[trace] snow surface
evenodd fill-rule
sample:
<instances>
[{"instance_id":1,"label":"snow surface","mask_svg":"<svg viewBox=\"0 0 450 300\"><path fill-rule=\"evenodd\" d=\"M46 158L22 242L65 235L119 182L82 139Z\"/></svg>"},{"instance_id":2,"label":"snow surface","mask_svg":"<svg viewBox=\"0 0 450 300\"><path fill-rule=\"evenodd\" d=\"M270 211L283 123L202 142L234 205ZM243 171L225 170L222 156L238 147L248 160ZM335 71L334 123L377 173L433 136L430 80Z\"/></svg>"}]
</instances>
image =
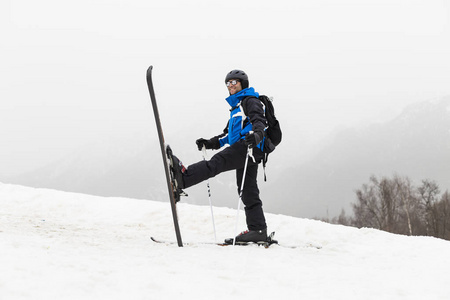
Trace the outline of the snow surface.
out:
<instances>
[{"instance_id":1,"label":"snow surface","mask_svg":"<svg viewBox=\"0 0 450 300\"><path fill-rule=\"evenodd\" d=\"M108 198L43 189L37 189L0 183L0 299L177 299L182 296L192 299L241 299L246 297L268 299L273 296L279 299L449 299L450 242L428 237L411 237L395 235L372 229L359 229L273 214L266 214L270 231L276 231L276 236L281 244L299 247L292 249L274 245L268 249L256 246L238 247L220 247L215 245L197 244L180 248L175 245L158 244L151 241L150 236L175 241L172 218L169 203L120 198ZM178 203L178 210L183 240L187 242L214 241L210 210L209 206L197 206ZM214 207L218 240L233 236L236 217L234 210ZM242 212L240 228L245 229Z\"/></svg>"}]
</instances>

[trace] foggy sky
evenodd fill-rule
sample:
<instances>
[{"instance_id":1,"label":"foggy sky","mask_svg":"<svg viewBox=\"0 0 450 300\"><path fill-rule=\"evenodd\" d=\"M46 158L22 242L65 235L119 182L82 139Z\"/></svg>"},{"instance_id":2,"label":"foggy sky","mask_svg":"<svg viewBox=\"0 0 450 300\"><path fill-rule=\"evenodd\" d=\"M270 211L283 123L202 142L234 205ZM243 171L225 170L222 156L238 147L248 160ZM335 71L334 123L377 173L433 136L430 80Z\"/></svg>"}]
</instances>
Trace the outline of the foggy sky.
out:
<instances>
[{"instance_id":1,"label":"foggy sky","mask_svg":"<svg viewBox=\"0 0 450 300\"><path fill-rule=\"evenodd\" d=\"M150 64L154 66L154 82L166 136L176 144L178 135L194 140L199 137L210 137L221 132L227 120L224 78L229 70L236 68L245 69L250 77L250 84L258 91L275 97L277 114L282 123L286 144L282 153L293 156L292 149L305 149L340 126L358 126L392 117L408 104L450 94L450 5L446 0L400 1L396 0L294 1L180 1L101 1L11 0L0 3L0 168L0 176L16 175L48 163L92 142L113 135L117 140L143 130L155 131L144 74Z\"/></svg>"}]
</instances>

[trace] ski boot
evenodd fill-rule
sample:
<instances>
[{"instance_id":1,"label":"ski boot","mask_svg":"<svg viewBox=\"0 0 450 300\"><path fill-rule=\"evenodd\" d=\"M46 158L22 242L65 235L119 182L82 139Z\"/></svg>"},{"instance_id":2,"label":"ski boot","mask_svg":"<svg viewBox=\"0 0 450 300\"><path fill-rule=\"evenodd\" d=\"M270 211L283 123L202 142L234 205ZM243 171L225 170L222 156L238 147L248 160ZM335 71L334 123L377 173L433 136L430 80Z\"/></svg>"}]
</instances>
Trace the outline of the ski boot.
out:
<instances>
[{"instance_id":1,"label":"ski boot","mask_svg":"<svg viewBox=\"0 0 450 300\"><path fill-rule=\"evenodd\" d=\"M180 201L180 196L189 196L181 189L185 187L184 186L183 173L187 170L182 163L173 153L169 145L167 145L166 148L167 157L169 161L169 171L171 179L173 191L175 199L175 203Z\"/></svg>"},{"instance_id":2,"label":"ski boot","mask_svg":"<svg viewBox=\"0 0 450 300\"><path fill-rule=\"evenodd\" d=\"M236 237L236 241L235 245L248 245L249 243L253 243L258 245L259 246L263 246L266 248L273 244L278 244L278 241L273 239L275 232L272 232L268 237L267 234L267 229L255 231L248 230L243 232ZM229 245L233 245L234 240L233 238L229 238L225 240L224 244Z\"/></svg>"},{"instance_id":3,"label":"ski boot","mask_svg":"<svg viewBox=\"0 0 450 300\"><path fill-rule=\"evenodd\" d=\"M267 241L267 229L262 229L264 230L247 230L242 232L238 235L236 236L236 240L235 244L238 245L246 245L249 243L263 243ZM235 239L231 238L227 238L229 239L225 239L225 243L228 244L233 244Z\"/></svg>"}]
</instances>

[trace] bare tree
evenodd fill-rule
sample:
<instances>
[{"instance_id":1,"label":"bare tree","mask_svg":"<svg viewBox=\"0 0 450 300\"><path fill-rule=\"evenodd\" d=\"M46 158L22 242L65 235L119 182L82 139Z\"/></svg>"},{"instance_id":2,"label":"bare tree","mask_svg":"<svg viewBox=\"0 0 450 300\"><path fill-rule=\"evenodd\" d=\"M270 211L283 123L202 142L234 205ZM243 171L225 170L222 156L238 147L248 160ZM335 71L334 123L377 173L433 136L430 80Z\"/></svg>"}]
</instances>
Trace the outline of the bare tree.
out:
<instances>
[{"instance_id":1,"label":"bare tree","mask_svg":"<svg viewBox=\"0 0 450 300\"><path fill-rule=\"evenodd\" d=\"M338 224L348 226L352 225L353 222L351 217L347 217L344 209L342 209L340 214L338 217L334 217L331 222L333 224Z\"/></svg>"},{"instance_id":2,"label":"bare tree","mask_svg":"<svg viewBox=\"0 0 450 300\"><path fill-rule=\"evenodd\" d=\"M439 201L437 205L438 215L439 228L440 236L438 237L445 239L450 240L450 195L448 191L446 191L442 196L440 201Z\"/></svg>"},{"instance_id":3,"label":"bare tree","mask_svg":"<svg viewBox=\"0 0 450 300\"><path fill-rule=\"evenodd\" d=\"M359 227L366 226L392 232L396 231L398 215L398 206L395 194L395 185L393 181L383 177L380 181L374 176L370 176L370 184L364 184L362 189L356 191L358 202L352 206L353 208L355 216L355 225Z\"/></svg>"},{"instance_id":4,"label":"bare tree","mask_svg":"<svg viewBox=\"0 0 450 300\"><path fill-rule=\"evenodd\" d=\"M352 205L354 217L347 217L343 209L339 217L332 219L333 223L356 226L357 227L370 227L394 233L412 235L427 235L450 240L450 195L447 190L439 199L440 189L437 183L431 180L423 180L420 187L416 188L408 177L402 177L395 174L392 178L382 177L379 179L372 175L368 184L363 184L361 188L356 190L357 201Z\"/></svg>"},{"instance_id":5,"label":"bare tree","mask_svg":"<svg viewBox=\"0 0 450 300\"><path fill-rule=\"evenodd\" d=\"M395 185L393 181L385 177L383 177L379 183L378 181L377 187L379 195L379 199L381 203L381 216L380 216L383 221L383 230L390 232L397 232L398 207L397 198L395 194Z\"/></svg>"},{"instance_id":6,"label":"bare tree","mask_svg":"<svg viewBox=\"0 0 450 300\"><path fill-rule=\"evenodd\" d=\"M395 175L393 180L396 191L395 193L398 198L399 203L402 207L403 210L407 227L407 232L397 232L400 233L404 233L410 235L414 235L413 229L413 225L412 218L411 214L415 214L417 205L417 199L414 195L414 190L412 186L411 181L407 176L403 178L397 175Z\"/></svg>"},{"instance_id":7,"label":"bare tree","mask_svg":"<svg viewBox=\"0 0 450 300\"><path fill-rule=\"evenodd\" d=\"M438 217L438 208L436 204L438 196L440 192L439 187L436 182L427 179L422 181L422 185L418 189L422 206L423 206L423 218L425 222L426 228L426 234L431 235L437 237L439 236Z\"/></svg>"},{"instance_id":8,"label":"bare tree","mask_svg":"<svg viewBox=\"0 0 450 300\"><path fill-rule=\"evenodd\" d=\"M408 177L402 177L395 175L392 179L385 177L378 179L371 175L369 184L364 184L362 188L356 191L357 199L357 203L353 205L354 216L353 225L360 227L372 227L394 233L413 235L420 232L421 225L419 220L418 222L417 212L419 205L417 193Z\"/></svg>"},{"instance_id":9,"label":"bare tree","mask_svg":"<svg viewBox=\"0 0 450 300\"><path fill-rule=\"evenodd\" d=\"M358 227L370 227L380 229L382 229L383 225L378 199L376 191L376 179L373 175L370 179L371 183L367 184L363 184L361 189L356 190L357 199L357 203L352 205L355 217L354 221L354 225Z\"/></svg>"}]
</instances>

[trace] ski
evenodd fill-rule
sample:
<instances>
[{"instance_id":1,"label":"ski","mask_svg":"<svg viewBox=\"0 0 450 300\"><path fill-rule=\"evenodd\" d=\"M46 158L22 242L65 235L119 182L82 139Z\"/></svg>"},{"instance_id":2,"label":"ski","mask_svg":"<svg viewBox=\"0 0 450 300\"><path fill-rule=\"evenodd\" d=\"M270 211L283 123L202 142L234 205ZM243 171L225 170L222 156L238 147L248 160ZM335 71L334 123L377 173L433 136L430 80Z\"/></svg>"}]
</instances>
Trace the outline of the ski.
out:
<instances>
[{"instance_id":1,"label":"ski","mask_svg":"<svg viewBox=\"0 0 450 300\"><path fill-rule=\"evenodd\" d=\"M255 242L236 242L236 246L247 246L252 245L263 246L264 248L268 248L272 245L274 244L279 245L277 241L273 239L273 237L275 233L273 232L269 236L267 241ZM232 239L227 239L226 241L222 243L212 242L193 242L183 243L184 246L205 245L229 246L233 246L233 244ZM169 244L175 244L175 242L162 240L157 239L151 236L151 240L156 243L171 245Z\"/></svg>"},{"instance_id":2,"label":"ski","mask_svg":"<svg viewBox=\"0 0 450 300\"><path fill-rule=\"evenodd\" d=\"M214 245L223 246L227 246L229 245L224 243L208 242L183 242L183 246L187 246L204 245ZM151 237L151 240L156 243L169 245L176 244L177 244L177 242L164 240L153 238L155 237Z\"/></svg>"},{"instance_id":3,"label":"ski","mask_svg":"<svg viewBox=\"0 0 450 300\"><path fill-rule=\"evenodd\" d=\"M209 245L215 245L224 247L227 246L233 246L233 244L226 243L210 242L183 242L183 246L188 246ZM264 246L264 248L268 248L271 244L266 242L260 242L256 243L236 243L236 246L246 246L253 245ZM169 245L173 245L177 243L178 242L163 240L157 239L151 236L151 240L156 243Z\"/></svg>"},{"instance_id":4,"label":"ski","mask_svg":"<svg viewBox=\"0 0 450 300\"><path fill-rule=\"evenodd\" d=\"M272 245L275 245L279 247L291 249L313 248L319 250L323 247L310 243L306 243L302 245L290 245L280 244L274 240L270 242L246 243L236 243L236 246L263 246L264 248L268 248ZM221 247L228 246L233 246L233 244L224 242L225 243L209 242L184 242L183 245L186 246L212 245L223 246ZM158 239L151 236L152 241L159 244L171 245L175 245L177 242Z\"/></svg>"},{"instance_id":5,"label":"ski","mask_svg":"<svg viewBox=\"0 0 450 300\"><path fill-rule=\"evenodd\" d=\"M178 246L181 247L183 246L178 220L177 212L176 208L176 204L179 200L181 193L176 187L175 183L173 179L173 172L170 167L168 162L170 161L166 151L167 151L163 134L163 132L158 110L152 79L152 72L153 66L150 66L147 70L146 79L154 114L157 129L159 138L160 146L163 162L166 178L169 196L172 212L173 219L177 242Z\"/></svg>"}]
</instances>

